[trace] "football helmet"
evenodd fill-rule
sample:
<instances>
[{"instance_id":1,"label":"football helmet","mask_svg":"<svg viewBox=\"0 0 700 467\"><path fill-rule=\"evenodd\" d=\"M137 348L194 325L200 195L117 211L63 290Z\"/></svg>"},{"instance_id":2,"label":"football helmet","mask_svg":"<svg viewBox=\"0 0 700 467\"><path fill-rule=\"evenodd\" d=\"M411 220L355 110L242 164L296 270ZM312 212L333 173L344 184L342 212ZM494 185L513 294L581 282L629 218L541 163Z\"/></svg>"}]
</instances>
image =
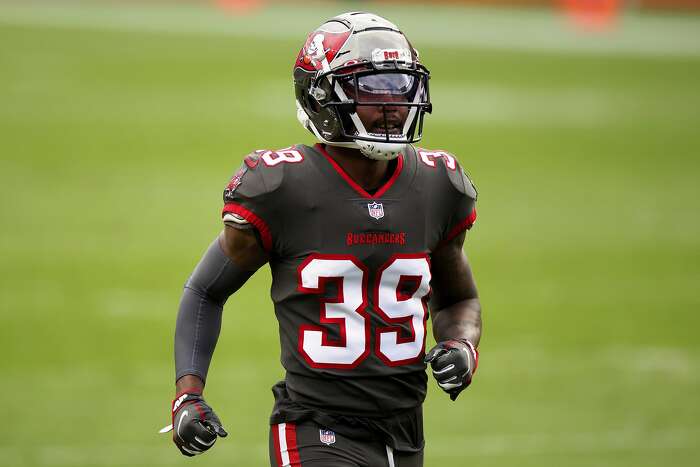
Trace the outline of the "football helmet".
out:
<instances>
[{"instance_id":1,"label":"football helmet","mask_svg":"<svg viewBox=\"0 0 700 467\"><path fill-rule=\"evenodd\" d=\"M359 149L366 157L379 160L392 160L409 144L421 140L424 114L432 110L428 90L429 71L419 61L417 52L396 25L379 16L363 12L350 12L335 17L327 21L309 35L297 58L293 72L298 119L303 126L313 133L320 142L330 145Z\"/></svg>"}]
</instances>

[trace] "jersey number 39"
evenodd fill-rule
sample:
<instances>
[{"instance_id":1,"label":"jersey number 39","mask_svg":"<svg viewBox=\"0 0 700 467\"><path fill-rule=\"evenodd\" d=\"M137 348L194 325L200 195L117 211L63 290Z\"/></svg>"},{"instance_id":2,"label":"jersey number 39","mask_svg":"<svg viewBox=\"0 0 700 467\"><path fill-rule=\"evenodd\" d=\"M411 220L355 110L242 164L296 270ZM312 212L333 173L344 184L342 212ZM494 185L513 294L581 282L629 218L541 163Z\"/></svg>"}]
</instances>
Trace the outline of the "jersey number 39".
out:
<instances>
[{"instance_id":1,"label":"jersey number 39","mask_svg":"<svg viewBox=\"0 0 700 467\"><path fill-rule=\"evenodd\" d=\"M309 365L316 368L351 369L360 364L370 353L370 318L367 312L369 287L368 282L369 271L365 265L351 255L328 255L312 254L298 267L298 287L301 292L320 295L320 326L308 324L299 327L299 350ZM395 255L376 272L372 292L376 312L390 325L375 329L375 354L388 366L397 366L413 362L420 358L424 350L427 313L427 297L430 291L430 266L427 256L422 254L410 255ZM339 339L331 340L324 324L338 325L340 332ZM325 293L328 283L335 284L336 295L329 298ZM411 336L402 335L400 323L407 323Z\"/></svg>"}]
</instances>

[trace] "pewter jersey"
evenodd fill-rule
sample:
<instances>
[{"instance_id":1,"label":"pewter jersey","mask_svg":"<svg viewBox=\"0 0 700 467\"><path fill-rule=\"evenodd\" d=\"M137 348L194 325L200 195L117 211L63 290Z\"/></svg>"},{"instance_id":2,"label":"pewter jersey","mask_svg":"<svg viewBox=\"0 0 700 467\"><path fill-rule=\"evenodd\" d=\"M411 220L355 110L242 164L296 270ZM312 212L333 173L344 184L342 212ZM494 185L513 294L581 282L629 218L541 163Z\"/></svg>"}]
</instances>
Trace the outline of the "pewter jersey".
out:
<instances>
[{"instance_id":1,"label":"pewter jersey","mask_svg":"<svg viewBox=\"0 0 700 467\"><path fill-rule=\"evenodd\" d=\"M224 222L238 228L255 228L262 244L269 253L272 276L271 294L279 324L282 363L286 371L286 393L295 404L332 414L373 417L399 413L420 406L425 397L427 378L423 361L431 281L430 254L474 223L476 192L454 156L446 152L412 148L392 162L390 179L374 193L365 192L319 145L312 147L300 145L276 151L257 151L247 157L224 191Z\"/></svg>"}]
</instances>

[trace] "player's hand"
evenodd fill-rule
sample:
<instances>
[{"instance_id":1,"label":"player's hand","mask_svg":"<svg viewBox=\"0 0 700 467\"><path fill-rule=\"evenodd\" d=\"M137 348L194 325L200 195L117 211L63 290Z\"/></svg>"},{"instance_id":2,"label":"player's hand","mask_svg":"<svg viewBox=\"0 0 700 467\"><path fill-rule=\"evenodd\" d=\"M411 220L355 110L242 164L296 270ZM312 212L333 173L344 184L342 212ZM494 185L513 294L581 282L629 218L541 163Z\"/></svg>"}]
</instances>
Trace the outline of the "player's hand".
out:
<instances>
[{"instance_id":1,"label":"player's hand","mask_svg":"<svg viewBox=\"0 0 700 467\"><path fill-rule=\"evenodd\" d=\"M442 389L449 394L452 401L456 400L459 394L469 386L478 363L478 353L474 347L468 340L448 340L440 342L430 350L424 359L425 364L430 363L432 369L433 375Z\"/></svg>"},{"instance_id":2,"label":"player's hand","mask_svg":"<svg viewBox=\"0 0 700 467\"><path fill-rule=\"evenodd\" d=\"M219 419L210 406L206 404L200 393L185 393L174 399L172 407L172 420L173 440L176 445L183 455L190 457L197 455L211 448L219 437L226 437L228 434L223 427Z\"/></svg>"}]
</instances>

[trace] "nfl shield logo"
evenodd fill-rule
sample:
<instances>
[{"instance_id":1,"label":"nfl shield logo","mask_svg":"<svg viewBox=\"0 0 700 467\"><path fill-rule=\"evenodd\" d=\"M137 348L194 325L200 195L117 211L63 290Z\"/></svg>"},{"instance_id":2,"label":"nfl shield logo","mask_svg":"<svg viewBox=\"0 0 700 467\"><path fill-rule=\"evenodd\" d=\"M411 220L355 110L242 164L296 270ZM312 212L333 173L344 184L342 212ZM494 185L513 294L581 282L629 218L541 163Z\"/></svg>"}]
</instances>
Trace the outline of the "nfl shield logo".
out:
<instances>
[{"instance_id":1,"label":"nfl shield logo","mask_svg":"<svg viewBox=\"0 0 700 467\"><path fill-rule=\"evenodd\" d=\"M368 208L370 217L371 217L378 220L384 217L384 213L383 206L381 203L374 202L368 204Z\"/></svg>"},{"instance_id":2,"label":"nfl shield logo","mask_svg":"<svg viewBox=\"0 0 700 467\"><path fill-rule=\"evenodd\" d=\"M335 433L333 431L329 430L319 429L320 435L320 441L325 444L328 445L335 443L336 439L335 437Z\"/></svg>"}]
</instances>

